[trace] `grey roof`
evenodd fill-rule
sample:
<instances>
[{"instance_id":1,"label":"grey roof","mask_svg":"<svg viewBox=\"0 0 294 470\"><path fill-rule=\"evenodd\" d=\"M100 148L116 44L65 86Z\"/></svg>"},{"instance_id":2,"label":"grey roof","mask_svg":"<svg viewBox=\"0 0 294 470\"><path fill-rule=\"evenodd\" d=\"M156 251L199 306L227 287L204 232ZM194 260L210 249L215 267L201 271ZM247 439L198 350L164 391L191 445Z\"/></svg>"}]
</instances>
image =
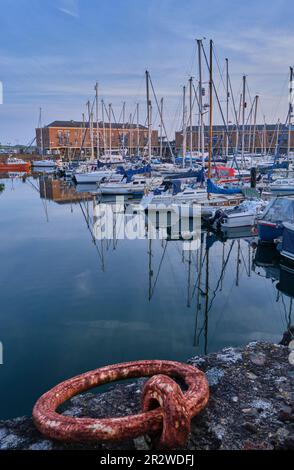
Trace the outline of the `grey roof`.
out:
<instances>
[{"instance_id":1,"label":"grey roof","mask_svg":"<svg viewBox=\"0 0 294 470\"><path fill-rule=\"evenodd\" d=\"M47 128L51 127L56 128L82 128L83 126L88 127L89 127L89 122L76 121L72 120L66 121L57 121L57 120L52 122L46 126ZM132 124L126 123L124 125L121 123L111 123L112 130L113 129L123 129L124 126L126 130L127 129L131 128L136 129L136 124ZM144 125L139 124L139 128L142 130L147 130L147 127L143 126ZM109 128L109 123L105 122L104 125L105 128ZM99 127L101 128L103 127L103 123L101 120L99 123ZM97 127L96 122L93 122L93 127L95 128Z\"/></svg>"}]
</instances>

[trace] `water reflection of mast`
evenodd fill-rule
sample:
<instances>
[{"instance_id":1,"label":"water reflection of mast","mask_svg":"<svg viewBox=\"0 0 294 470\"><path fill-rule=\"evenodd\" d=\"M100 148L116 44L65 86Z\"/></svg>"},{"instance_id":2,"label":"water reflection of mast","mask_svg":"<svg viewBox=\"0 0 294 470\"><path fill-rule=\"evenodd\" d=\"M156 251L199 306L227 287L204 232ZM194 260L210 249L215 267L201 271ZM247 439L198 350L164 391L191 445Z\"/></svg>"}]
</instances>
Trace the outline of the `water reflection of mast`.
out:
<instances>
[{"instance_id":1,"label":"water reflection of mast","mask_svg":"<svg viewBox=\"0 0 294 470\"><path fill-rule=\"evenodd\" d=\"M101 262L101 265L102 271L105 271L105 267L104 260L103 252L101 253L97 244L97 241L94 235L93 231L91 227L91 223L89 215L87 217L87 209L86 207L86 212L82 205L81 201L79 201L79 205L81 209L82 213L83 216L90 234L92 239L92 241L95 247Z\"/></svg>"},{"instance_id":2,"label":"water reflection of mast","mask_svg":"<svg viewBox=\"0 0 294 470\"><path fill-rule=\"evenodd\" d=\"M202 249L200 254L200 261L198 281L198 290L196 312L195 326L194 341L193 345L198 348L199 344L199 340L202 333L204 330L205 344L205 354L207 353L208 347L208 321L209 313L211 309L218 290L220 290L223 282L225 271L229 261L230 257L235 241L233 240L226 258L223 257L222 262L222 267L220 275L212 296L209 303L209 250L210 248L207 242L207 234L206 237L206 252L202 263ZM200 296L201 292L205 297L205 310L204 323L198 333L198 320L199 312L201 308L200 301ZM202 264L206 259L206 274L205 291L202 291L201 286L201 276Z\"/></svg>"},{"instance_id":3,"label":"water reflection of mast","mask_svg":"<svg viewBox=\"0 0 294 470\"><path fill-rule=\"evenodd\" d=\"M238 240L237 258L237 262L236 279L236 285L238 288L239 284L239 278L240 262L240 240Z\"/></svg>"},{"instance_id":4,"label":"water reflection of mast","mask_svg":"<svg viewBox=\"0 0 294 470\"><path fill-rule=\"evenodd\" d=\"M209 248L207 249L206 264L206 285L205 289L206 293L205 302L205 311L204 332L204 337L205 341L204 346L204 354L206 355L208 351L208 314L209 308L208 310L209 296Z\"/></svg>"},{"instance_id":5,"label":"water reflection of mast","mask_svg":"<svg viewBox=\"0 0 294 470\"><path fill-rule=\"evenodd\" d=\"M149 242L149 248L148 252L149 258L149 301L150 301L154 294L154 293L157 283L161 269L165 255L167 248L168 240L166 239L164 244L163 251L159 264L159 265L153 285L152 284L152 279L154 275L154 272L152 268L152 241L150 237Z\"/></svg>"},{"instance_id":6,"label":"water reflection of mast","mask_svg":"<svg viewBox=\"0 0 294 470\"><path fill-rule=\"evenodd\" d=\"M148 294L149 301L151 300L152 296L152 279L153 275L152 264L152 242L151 238L149 238L148 242L149 248L148 248L149 266L149 274L148 278L149 282L149 290L148 288L149 296Z\"/></svg>"},{"instance_id":7,"label":"water reflection of mast","mask_svg":"<svg viewBox=\"0 0 294 470\"><path fill-rule=\"evenodd\" d=\"M192 249L191 245L189 250L188 267L188 276L187 293L187 307L190 308L191 304L191 270L192 258Z\"/></svg>"}]
</instances>

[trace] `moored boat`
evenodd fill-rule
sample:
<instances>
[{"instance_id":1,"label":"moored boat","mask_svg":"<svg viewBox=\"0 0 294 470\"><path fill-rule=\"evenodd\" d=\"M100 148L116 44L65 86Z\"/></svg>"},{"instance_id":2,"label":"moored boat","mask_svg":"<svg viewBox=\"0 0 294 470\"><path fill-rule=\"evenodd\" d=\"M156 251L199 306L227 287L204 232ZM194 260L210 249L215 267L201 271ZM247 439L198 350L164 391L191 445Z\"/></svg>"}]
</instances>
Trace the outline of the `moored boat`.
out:
<instances>
[{"instance_id":1,"label":"moored boat","mask_svg":"<svg viewBox=\"0 0 294 470\"><path fill-rule=\"evenodd\" d=\"M4 164L0 162L0 172L29 172L31 168L31 164L29 162L25 162L24 160L13 157L9 157Z\"/></svg>"},{"instance_id":2,"label":"moored boat","mask_svg":"<svg viewBox=\"0 0 294 470\"><path fill-rule=\"evenodd\" d=\"M294 197L277 197L270 202L267 207L263 213L257 221L257 225L259 238L261 242L269 243L273 243L277 239L282 236L284 228L284 223L287 222L294 223Z\"/></svg>"},{"instance_id":3,"label":"moored boat","mask_svg":"<svg viewBox=\"0 0 294 470\"><path fill-rule=\"evenodd\" d=\"M50 159L41 159L43 160L38 160L32 161L32 167L43 168L55 168L56 166L56 162Z\"/></svg>"},{"instance_id":4,"label":"moored boat","mask_svg":"<svg viewBox=\"0 0 294 470\"><path fill-rule=\"evenodd\" d=\"M294 195L294 178L279 178L269 185L271 192L277 195Z\"/></svg>"}]
</instances>

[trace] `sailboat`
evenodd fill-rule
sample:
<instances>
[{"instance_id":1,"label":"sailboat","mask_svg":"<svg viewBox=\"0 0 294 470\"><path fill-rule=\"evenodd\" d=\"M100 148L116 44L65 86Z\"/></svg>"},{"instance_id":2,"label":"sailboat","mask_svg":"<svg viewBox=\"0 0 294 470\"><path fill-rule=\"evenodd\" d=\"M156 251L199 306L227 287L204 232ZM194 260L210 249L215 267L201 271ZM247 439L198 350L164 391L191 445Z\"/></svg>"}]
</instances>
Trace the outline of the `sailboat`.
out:
<instances>
[{"instance_id":1,"label":"sailboat","mask_svg":"<svg viewBox=\"0 0 294 470\"><path fill-rule=\"evenodd\" d=\"M42 158L40 160L36 160L32 161L32 167L35 168L54 168L56 167L56 163L52 160L47 158L43 158L44 156L44 143L43 136L42 115L42 109L40 108L39 116L39 120L38 127L40 130L41 150L41 154Z\"/></svg>"},{"instance_id":2,"label":"sailboat","mask_svg":"<svg viewBox=\"0 0 294 470\"><path fill-rule=\"evenodd\" d=\"M162 185L163 178L156 177L152 178L145 178L141 176L134 176L130 181L110 182L100 183L98 189L98 193L105 195L138 195L136 196L143 195L145 191L155 189Z\"/></svg>"}]
</instances>

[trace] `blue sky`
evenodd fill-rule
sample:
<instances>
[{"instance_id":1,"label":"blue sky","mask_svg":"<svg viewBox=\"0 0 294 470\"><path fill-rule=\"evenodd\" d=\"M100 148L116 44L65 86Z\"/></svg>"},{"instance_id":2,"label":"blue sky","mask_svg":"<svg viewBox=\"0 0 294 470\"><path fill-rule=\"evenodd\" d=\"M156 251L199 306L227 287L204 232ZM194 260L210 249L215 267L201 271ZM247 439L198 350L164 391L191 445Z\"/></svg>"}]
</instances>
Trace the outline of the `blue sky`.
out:
<instances>
[{"instance_id":1,"label":"blue sky","mask_svg":"<svg viewBox=\"0 0 294 470\"><path fill-rule=\"evenodd\" d=\"M98 79L101 97L112 104L118 117L124 99L127 103L127 114L133 113L137 100L142 104L142 116L145 96L144 73L146 68L150 71L159 99L162 95L165 100L165 119L169 132L180 124L180 100L181 88L191 74L197 78L197 68L195 38L213 38L221 68L225 57L229 57L231 76L236 96L240 93L242 73L247 75L251 95L260 94L261 105L259 119L265 114L267 122L284 121L287 113L287 85L288 69L294 62L293 2L289 0L276 0L272 2L261 0L234 1L162 0L0 0L0 79L3 83L4 93L4 102L0 107L0 143L27 143L33 136L38 120L38 110L41 105L45 123L58 119L80 119L86 102L93 94L94 83ZM222 99L223 92L218 75L215 79Z\"/></svg>"}]
</instances>

